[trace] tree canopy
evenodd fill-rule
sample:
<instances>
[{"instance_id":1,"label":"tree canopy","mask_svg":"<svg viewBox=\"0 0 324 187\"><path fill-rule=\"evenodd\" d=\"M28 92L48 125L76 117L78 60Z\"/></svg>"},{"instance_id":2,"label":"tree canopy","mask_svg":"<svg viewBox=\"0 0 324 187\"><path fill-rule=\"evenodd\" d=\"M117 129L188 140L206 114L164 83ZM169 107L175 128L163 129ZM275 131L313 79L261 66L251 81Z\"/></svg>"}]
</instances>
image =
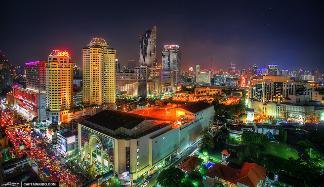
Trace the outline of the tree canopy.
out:
<instances>
[{"instance_id":1,"label":"tree canopy","mask_svg":"<svg viewBox=\"0 0 324 187\"><path fill-rule=\"evenodd\" d=\"M170 167L162 171L161 172L157 178L157 181L161 186L166 187L177 187L181 185L182 180L185 176L185 174L181 169L173 167Z\"/></svg>"}]
</instances>

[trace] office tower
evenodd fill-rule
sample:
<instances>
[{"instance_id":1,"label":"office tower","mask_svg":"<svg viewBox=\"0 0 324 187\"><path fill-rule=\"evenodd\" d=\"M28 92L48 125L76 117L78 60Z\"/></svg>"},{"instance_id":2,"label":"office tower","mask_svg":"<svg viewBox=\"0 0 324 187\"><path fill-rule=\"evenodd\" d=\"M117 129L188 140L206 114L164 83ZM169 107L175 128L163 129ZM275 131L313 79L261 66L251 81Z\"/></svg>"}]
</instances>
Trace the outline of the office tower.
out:
<instances>
[{"instance_id":1,"label":"office tower","mask_svg":"<svg viewBox=\"0 0 324 187\"><path fill-rule=\"evenodd\" d=\"M281 70L280 73L281 76L289 76L289 71L287 70Z\"/></svg>"},{"instance_id":2,"label":"office tower","mask_svg":"<svg viewBox=\"0 0 324 187\"><path fill-rule=\"evenodd\" d=\"M162 70L167 70L180 71L180 53L179 49L180 49L179 45L164 45L164 47L162 53Z\"/></svg>"},{"instance_id":3,"label":"office tower","mask_svg":"<svg viewBox=\"0 0 324 187\"><path fill-rule=\"evenodd\" d=\"M252 67L251 72L252 72L252 76L258 75L257 74L258 67L255 63Z\"/></svg>"},{"instance_id":4,"label":"office tower","mask_svg":"<svg viewBox=\"0 0 324 187\"><path fill-rule=\"evenodd\" d=\"M73 68L73 75L74 79L78 79L82 78L82 72L80 68L80 67L75 64Z\"/></svg>"},{"instance_id":5,"label":"office tower","mask_svg":"<svg viewBox=\"0 0 324 187\"><path fill-rule=\"evenodd\" d=\"M196 77L196 83L202 85L210 85L211 83L211 71L207 70L203 70L205 71L199 71L199 72Z\"/></svg>"},{"instance_id":6,"label":"office tower","mask_svg":"<svg viewBox=\"0 0 324 187\"><path fill-rule=\"evenodd\" d=\"M279 70L278 65L268 65L268 75L273 75L275 76L279 75Z\"/></svg>"},{"instance_id":7,"label":"office tower","mask_svg":"<svg viewBox=\"0 0 324 187\"><path fill-rule=\"evenodd\" d=\"M8 61L8 60L4 54L3 54L1 50L0 51L0 96L7 93L11 88L11 84L13 83L13 79L11 66Z\"/></svg>"},{"instance_id":8,"label":"office tower","mask_svg":"<svg viewBox=\"0 0 324 187\"><path fill-rule=\"evenodd\" d=\"M137 97L138 95L138 91L139 83L137 73L133 70L135 69L126 69L122 72L117 72L116 75L116 88L117 94L121 97Z\"/></svg>"},{"instance_id":9,"label":"office tower","mask_svg":"<svg viewBox=\"0 0 324 187\"><path fill-rule=\"evenodd\" d=\"M136 76L137 76L138 86L138 96L145 98L148 96L147 81L148 83L148 75L149 71L147 66L139 66L134 68Z\"/></svg>"},{"instance_id":10,"label":"office tower","mask_svg":"<svg viewBox=\"0 0 324 187\"><path fill-rule=\"evenodd\" d=\"M26 82L27 88L29 88L41 91L45 91L46 87L46 75L45 77L46 71L46 62L44 61L31 61L33 62L29 62L25 63Z\"/></svg>"},{"instance_id":11,"label":"office tower","mask_svg":"<svg viewBox=\"0 0 324 187\"><path fill-rule=\"evenodd\" d=\"M46 81L47 103L48 109L50 112L49 117L51 122L55 124L66 121L68 115L67 111L72 107L72 95L73 87L72 89L73 75L73 63L68 52L60 50L53 50L49 56L46 65Z\"/></svg>"},{"instance_id":12,"label":"office tower","mask_svg":"<svg viewBox=\"0 0 324 187\"><path fill-rule=\"evenodd\" d=\"M116 59L116 73L122 72L121 71L121 65L118 59Z\"/></svg>"},{"instance_id":13,"label":"office tower","mask_svg":"<svg viewBox=\"0 0 324 187\"><path fill-rule=\"evenodd\" d=\"M152 66L157 62L156 55L156 34L157 30L156 26L153 26L153 28L148 30L141 36L140 43L140 53L139 62L140 66L147 66L151 67Z\"/></svg>"},{"instance_id":14,"label":"office tower","mask_svg":"<svg viewBox=\"0 0 324 187\"><path fill-rule=\"evenodd\" d=\"M160 74L161 66L157 64L156 53L156 41L157 33L156 35L157 30L155 25L153 28L148 30L141 36L140 41L140 46L139 67L135 67L135 71L140 73L139 75L138 73L139 86L138 90L141 90L139 95L143 97L147 97L154 96L158 95L160 92Z\"/></svg>"},{"instance_id":15,"label":"office tower","mask_svg":"<svg viewBox=\"0 0 324 187\"><path fill-rule=\"evenodd\" d=\"M197 77L200 72L200 65L196 65L195 68L195 76L197 79Z\"/></svg>"},{"instance_id":16,"label":"office tower","mask_svg":"<svg viewBox=\"0 0 324 187\"><path fill-rule=\"evenodd\" d=\"M164 92L174 92L176 91L176 87L179 82L180 70L180 56L179 45L164 45L164 47L162 53L162 71L161 78L162 88Z\"/></svg>"},{"instance_id":17,"label":"office tower","mask_svg":"<svg viewBox=\"0 0 324 187\"><path fill-rule=\"evenodd\" d=\"M93 38L87 47L82 49L83 61L83 100L84 104L93 105L114 104L116 100L116 50L109 47L107 43L104 39L100 38Z\"/></svg>"},{"instance_id":18,"label":"office tower","mask_svg":"<svg viewBox=\"0 0 324 187\"><path fill-rule=\"evenodd\" d=\"M232 75L233 75L237 73L236 64L230 63L230 68L229 66L228 73Z\"/></svg>"}]
</instances>

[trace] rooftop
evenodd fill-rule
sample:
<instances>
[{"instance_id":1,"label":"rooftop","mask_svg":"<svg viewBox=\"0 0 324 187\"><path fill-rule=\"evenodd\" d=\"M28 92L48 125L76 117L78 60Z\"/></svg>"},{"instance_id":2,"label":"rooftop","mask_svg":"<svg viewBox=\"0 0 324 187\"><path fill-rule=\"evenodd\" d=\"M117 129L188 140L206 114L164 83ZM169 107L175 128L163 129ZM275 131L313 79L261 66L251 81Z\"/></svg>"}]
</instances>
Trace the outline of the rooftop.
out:
<instances>
[{"instance_id":1,"label":"rooftop","mask_svg":"<svg viewBox=\"0 0 324 187\"><path fill-rule=\"evenodd\" d=\"M181 108L182 108L193 113L196 113L205 109L211 106L213 106L209 104L204 102L200 102L198 103L192 103L185 105L182 106Z\"/></svg>"},{"instance_id":2,"label":"rooftop","mask_svg":"<svg viewBox=\"0 0 324 187\"><path fill-rule=\"evenodd\" d=\"M111 130L115 130L121 127L123 127L127 129L131 129L133 128L142 122L147 119L151 119L150 117L146 117L135 114L117 111L109 110L105 110L103 111L98 113L94 115L87 119L85 120L90 122L101 126L107 128Z\"/></svg>"},{"instance_id":3,"label":"rooftop","mask_svg":"<svg viewBox=\"0 0 324 187\"><path fill-rule=\"evenodd\" d=\"M236 169L226 165L218 164L214 165L212 168L208 169L207 174L206 174L208 177L215 178L215 177L224 179L225 180L235 184L239 183L244 184L248 186L257 186L260 181L265 179L266 175L266 169L261 166L255 163L251 163L245 162L242 167L241 169Z\"/></svg>"},{"instance_id":4,"label":"rooftop","mask_svg":"<svg viewBox=\"0 0 324 187\"><path fill-rule=\"evenodd\" d=\"M108 46L107 42L102 38L96 37L94 39L93 37L89 44L90 47L96 47L94 46L103 47L108 47Z\"/></svg>"},{"instance_id":5,"label":"rooftop","mask_svg":"<svg viewBox=\"0 0 324 187\"><path fill-rule=\"evenodd\" d=\"M150 133L170 125L170 128L178 128L180 125L187 124L196 118L191 111L200 111L212 105L205 103L196 103L194 104L184 105L170 104L163 106L157 106L136 110L129 112L123 112L112 110L106 110L98 113L92 116L85 118L83 125L101 132L114 137L121 138L134 138Z\"/></svg>"},{"instance_id":6,"label":"rooftop","mask_svg":"<svg viewBox=\"0 0 324 187\"><path fill-rule=\"evenodd\" d=\"M190 172L194 170L201 164L202 160L199 158L195 156L190 156L185 159L185 160L180 163L179 168L187 172Z\"/></svg>"},{"instance_id":7,"label":"rooftop","mask_svg":"<svg viewBox=\"0 0 324 187\"><path fill-rule=\"evenodd\" d=\"M169 121L176 121L181 116L183 116L187 114L188 112L183 109L182 107L178 107L178 105L174 104L170 104L172 105L169 105L161 107L150 107L142 109L131 111L130 113L148 117L158 120Z\"/></svg>"},{"instance_id":8,"label":"rooftop","mask_svg":"<svg viewBox=\"0 0 324 187\"><path fill-rule=\"evenodd\" d=\"M60 57L66 57L70 58L70 55L68 51L64 50L55 49L54 51L53 49L49 56Z\"/></svg>"}]
</instances>

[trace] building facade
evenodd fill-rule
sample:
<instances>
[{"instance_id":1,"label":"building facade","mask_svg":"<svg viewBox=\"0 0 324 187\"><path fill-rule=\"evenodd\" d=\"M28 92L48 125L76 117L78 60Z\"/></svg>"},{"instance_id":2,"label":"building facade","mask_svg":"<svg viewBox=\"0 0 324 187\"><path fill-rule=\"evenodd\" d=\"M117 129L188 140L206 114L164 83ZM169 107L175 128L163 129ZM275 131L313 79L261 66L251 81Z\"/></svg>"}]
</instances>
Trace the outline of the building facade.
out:
<instances>
[{"instance_id":1,"label":"building facade","mask_svg":"<svg viewBox=\"0 0 324 187\"><path fill-rule=\"evenodd\" d=\"M144 98L158 95L160 92L160 74L161 66L157 63L156 52L156 46L157 30L156 26L153 26L152 28L148 30L141 36L140 40L139 67L135 67L135 71L138 75L139 85L138 83L139 96L144 97Z\"/></svg>"},{"instance_id":2,"label":"building facade","mask_svg":"<svg viewBox=\"0 0 324 187\"><path fill-rule=\"evenodd\" d=\"M136 180L142 176L154 173L163 167L170 164L186 154L186 150L195 148L201 137L202 131L208 127L213 122L214 112L213 106L199 103L198 105L192 106L157 108L150 108L142 109L128 113L113 111L104 111L93 116L78 124L78 148L81 153L81 157L90 162L95 162L100 163L105 170L111 170L119 176L123 176L123 180L128 180L136 183Z\"/></svg>"},{"instance_id":3,"label":"building facade","mask_svg":"<svg viewBox=\"0 0 324 187\"><path fill-rule=\"evenodd\" d=\"M26 86L29 88L30 88L41 91L45 91L46 87L46 62L44 61L32 61L34 62L29 62L25 63L26 82Z\"/></svg>"},{"instance_id":4,"label":"building facade","mask_svg":"<svg viewBox=\"0 0 324 187\"><path fill-rule=\"evenodd\" d=\"M139 62L140 66L154 66L157 61L156 56L156 38L157 30L156 26L153 26L153 28L148 30L141 36L140 41L140 49Z\"/></svg>"},{"instance_id":5,"label":"building facade","mask_svg":"<svg viewBox=\"0 0 324 187\"><path fill-rule=\"evenodd\" d=\"M12 83L13 83L13 76L11 66L7 58L0 49L0 95L4 95L5 94L9 91L10 91Z\"/></svg>"},{"instance_id":6,"label":"building facade","mask_svg":"<svg viewBox=\"0 0 324 187\"><path fill-rule=\"evenodd\" d=\"M83 103L86 104L91 105L114 104L116 100L116 50L109 47L105 40L101 38L93 38L87 47L82 49L83 73Z\"/></svg>"},{"instance_id":7,"label":"building facade","mask_svg":"<svg viewBox=\"0 0 324 187\"><path fill-rule=\"evenodd\" d=\"M138 84L139 84L137 72L136 74L135 71L125 70L125 71L117 73L116 78L116 83L117 95L121 97L137 97L138 95Z\"/></svg>"},{"instance_id":8,"label":"building facade","mask_svg":"<svg viewBox=\"0 0 324 187\"><path fill-rule=\"evenodd\" d=\"M27 119L31 121L34 120L38 122L41 122L46 120L46 93L43 91L36 90L28 88L26 88L26 89L19 85L13 85L12 88L12 92L10 92L7 96L9 102L18 113L23 116Z\"/></svg>"},{"instance_id":9,"label":"building facade","mask_svg":"<svg viewBox=\"0 0 324 187\"><path fill-rule=\"evenodd\" d=\"M72 106L73 78L73 63L71 60L70 54L66 51L58 50L53 50L49 56L46 65L46 88L47 104L47 108L49 111L49 120L53 123L59 123L65 121L67 117L68 111Z\"/></svg>"},{"instance_id":10,"label":"building facade","mask_svg":"<svg viewBox=\"0 0 324 187\"><path fill-rule=\"evenodd\" d=\"M179 45L164 45L164 47L162 53L162 70L161 77L162 91L165 92L175 92L176 90L177 85L180 81L180 49Z\"/></svg>"}]
</instances>

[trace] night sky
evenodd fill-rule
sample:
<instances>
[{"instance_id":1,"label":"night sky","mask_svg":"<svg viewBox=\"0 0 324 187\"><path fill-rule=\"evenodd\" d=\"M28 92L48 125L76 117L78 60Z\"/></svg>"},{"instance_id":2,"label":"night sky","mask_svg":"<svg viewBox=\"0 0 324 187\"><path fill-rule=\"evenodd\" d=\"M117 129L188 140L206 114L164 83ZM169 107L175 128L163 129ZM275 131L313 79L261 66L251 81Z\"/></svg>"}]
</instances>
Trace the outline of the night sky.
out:
<instances>
[{"instance_id":1,"label":"night sky","mask_svg":"<svg viewBox=\"0 0 324 187\"><path fill-rule=\"evenodd\" d=\"M203 68L227 68L230 62L235 63L238 67L243 68L256 64L263 66L267 64L277 64L282 68L295 69L300 67L311 69L319 68L324 71L324 11L320 1L286 1L282 0L264 1L260 0L250 1L243 0L231 1L227 0L219 1L200 1L153 0L149 1L133 0L125 1L121 0L107 1L57 1L14 1L1 2L0 21L0 48L8 57L13 64L21 64L30 60L45 60L52 49L68 49L72 54L72 59L80 65L81 61L81 49L89 43L92 37L98 36L106 39L110 46L117 49L120 62L126 64L129 59L139 60L139 36L147 29L154 25L157 25L158 49L158 60L161 61L161 46L165 44L179 44L182 51L182 67L186 68L195 64L201 64Z\"/></svg>"}]
</instances>

